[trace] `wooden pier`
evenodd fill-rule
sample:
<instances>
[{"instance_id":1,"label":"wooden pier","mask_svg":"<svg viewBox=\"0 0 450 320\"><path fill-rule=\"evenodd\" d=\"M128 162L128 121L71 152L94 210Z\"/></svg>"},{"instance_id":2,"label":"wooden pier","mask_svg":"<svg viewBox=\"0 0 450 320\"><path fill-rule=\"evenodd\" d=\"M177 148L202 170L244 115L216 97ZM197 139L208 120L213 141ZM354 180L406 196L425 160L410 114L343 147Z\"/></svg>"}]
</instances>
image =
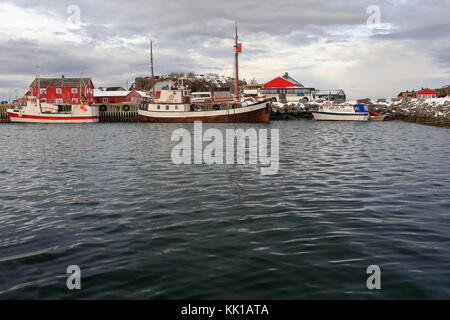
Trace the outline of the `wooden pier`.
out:
<instances>
[{"instance_id":1,"label":"wooden pier","mask_svg":"<svg viewBox=\"0 0 450 320\"><path fill-rule=\"evenodd\" d=\"M7 113L7 110L13 108L14 106L15 105L7 104L4 104L0 105L0 123L9 123L10 121L9 117Z\"/></svg>"},{"instance_id":2,"label":"wooden pier","mask_svg":"<svg viewBox=\"0 0 450 320\"><path fill-rule=\"evenodd\" d=\"M135 103L123 103L121 104L98 104L99 109L100 121L101 122L139 122L138 109L138 105Z\"/></svg>"}]
</instances>

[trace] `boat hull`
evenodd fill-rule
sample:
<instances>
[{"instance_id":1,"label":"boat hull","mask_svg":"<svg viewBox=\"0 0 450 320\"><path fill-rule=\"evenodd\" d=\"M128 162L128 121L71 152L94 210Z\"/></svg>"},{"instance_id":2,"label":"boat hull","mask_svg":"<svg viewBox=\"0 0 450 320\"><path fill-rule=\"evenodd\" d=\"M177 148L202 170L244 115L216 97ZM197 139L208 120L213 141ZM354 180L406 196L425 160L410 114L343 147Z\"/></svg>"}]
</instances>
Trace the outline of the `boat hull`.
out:
<instances>
[{"instance_id":1,"label":"boat hull","mask_svg":"<svg viewBox=\"0 0 450 320\"><path fill-rule=\"evenodd\" d=\"M342 121L368 121L369 117L369 113L338 113L328 112L314 111L312 113L315 121L316 120L320 120L337 121L341 120Z\"/></svg>"},{"instance_id":2,"label":"boat hull","mask_svg":"<svg viewBox=\"0 0 450 320\"><path fill-rule=\"evenodd\" d=\"M142 122L165 123L190 123L198 121L209 123L253 123L251 122L265 123L270 121L271 103L270 101L265 101L249 106L233 109L224 110L206 111L174 112L139 110L139 117Z\"/></svg>"},{"instance_id":3,"label":"boat hull","mask_svg":"<svg viewBox=\"0 0 450 320\"><path fill-rule=\"evenodd\" d=\"M372 116L368 119L371 121L385 121L390 120L390 117L385 115L382 115L378 116Z\"/></svg>"},{"instance_id":4,"label":"boat hull","mask_svg":"<svg viewBox=\"0 0 450 320\"><path fill-rule=\"evenodd\" d=\"M22 114L15 112L8 112L9 117L11 122L24 123L95 123L99 122L99 116L77 116L56 114L54 115L30 115Z\"/></svg>"}]
</instances>

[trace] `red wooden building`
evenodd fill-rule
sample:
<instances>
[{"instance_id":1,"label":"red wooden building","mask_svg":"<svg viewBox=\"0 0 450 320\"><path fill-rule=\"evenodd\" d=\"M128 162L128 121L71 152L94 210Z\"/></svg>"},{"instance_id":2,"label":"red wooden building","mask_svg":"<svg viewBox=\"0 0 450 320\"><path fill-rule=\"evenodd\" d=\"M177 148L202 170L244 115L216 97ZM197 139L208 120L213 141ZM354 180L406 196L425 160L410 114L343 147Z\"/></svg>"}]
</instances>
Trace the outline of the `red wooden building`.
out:
<instances>
[{"instance_id":1,"label":"red wooden building","mask_svg":"<svg viewBox=\"0 0 450 320\"><path fill-rule=\"evenodd\" d=\"M306 88L300 83L289 76L287 72L282 76L278 77L264 84L262 88L259 89L258 94L267 98L272 99L275 101L288 102L295 102L302 101L306 100L311 101L315 99L315 88Z\"/></svg>"},{"instance_id":2,"label":"red wooden building","mask_svg":"<svg viewBox=\"0 0 450 320\"><path fill-rule=\"evenodd\" d=\"M295 88L304 87L303 85L295 80L289 76L287 72L282 76L278 77L268 82L263 85L263 88Z\"/></svg>"},{"instance_id":3,"label":"red wooden building","mask_svg":"<svg viewBox=\"0 0 450 320\"><path fill-rule=\"evenodd\" d=\"M416 98L421 99L436 98L438 94L436 91L432 90L427 88L428 89L423 89L417 92L416 94Z\"/></svg>"},{"instance_id":4,"label":"red wooden building","mask_svg":"<svg viewBox=\"0 0 450 320\"><path fill-rule=\"evenodd\" d=\"M93 101L94 85L90 78L66 78L63 76L60 78L45 78L35 79L30 86L30 90L26 94L27 97L38 97L38 88L40 88L40 95L41 100L49 103L62 104L74 104L79 103L80 99L87 102Z\"/></svg>"},{"instance_id":5,"label":"red wooden building","mask_svg":"<svg viewBox=\"0 0 450 320\"><path fill-rule=\"evenodd\" d=\"M122 103L126 102L139 103L144 100L148 98L148 95L144 92L135 90L129 91L110 91L94 90L94 100L96 104L109 103Z\"/></svg>"},{"instance_id":6,"label":"red wooden building","mask_svg":"<svg viewBox=\"0 0 450 320\"><path fill-rule=\"evenodd\" d=\"M401 99L405 98L406 97L421 99L435 98L438 96L438 92L435 91L427 88L425 89L422 88L420 91L410 91L400 92L397 97Z\"/></svg>"}]
</instances>

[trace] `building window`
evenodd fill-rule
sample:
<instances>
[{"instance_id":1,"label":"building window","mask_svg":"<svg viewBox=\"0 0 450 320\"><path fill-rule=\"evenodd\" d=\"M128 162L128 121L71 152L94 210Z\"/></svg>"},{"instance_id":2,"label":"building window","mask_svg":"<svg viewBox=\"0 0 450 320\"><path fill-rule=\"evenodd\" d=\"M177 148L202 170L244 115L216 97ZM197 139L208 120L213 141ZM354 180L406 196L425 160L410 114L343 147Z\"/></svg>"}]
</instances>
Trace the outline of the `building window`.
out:
<instances>
[{"instance_id":1,"label":"building window","mask_svg":"<svg viewBox=\"0 0 450 320\"><path fill-rule=\"evenodd\" d=\"M108 103L108 98L103 98L103 103Z\"/></svg>"},{"instance_id":2,"label":"building window","mask_svg":"<svg viewBox=\"0 0 450 320\"><path fill-rule=\"evenodd\" d=\"M46 89L45 88L41 88L40 90L40 94L46 94Z\"/></svg>"},{"instance_id":3,"label":"building window","mask_svg":"<svg viewBox=\"0 0 450 320\"><path fill-rule=\"evenodd\" d=\"M78 89L76 88L72 88L71 91L72 94L77 94L78 93Z\"/></svg>"},{"instance_id":4,"label":"building window","mask_svg":"<svg viewBox=\"0 0 450 320\"><path fill-rule=\"evenodd\" d=\"M56 88L56 94L62 94L62 89L60 88Z\"/></svg>"},{"instance_id":5,"label":"building window","mask_svg":"<svg viewBox=\"0 0 450 320\"><path fill-rule=\"evenodd\" d=\"M58 104L62 104L63 103L63 99L57 99L54 101Z\"/></svg>"}]
</instances>

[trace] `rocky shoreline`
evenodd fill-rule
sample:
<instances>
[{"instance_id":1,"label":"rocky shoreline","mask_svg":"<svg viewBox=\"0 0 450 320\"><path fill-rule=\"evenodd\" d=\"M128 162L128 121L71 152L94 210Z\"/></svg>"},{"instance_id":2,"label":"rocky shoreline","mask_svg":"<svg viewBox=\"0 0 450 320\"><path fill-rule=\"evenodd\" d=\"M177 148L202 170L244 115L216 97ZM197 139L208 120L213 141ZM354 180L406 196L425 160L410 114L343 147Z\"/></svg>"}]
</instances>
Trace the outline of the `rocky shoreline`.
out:
<instances>
[{"instance_id":1,"label":"rocky shoreline","mask_svg":"<svg viewBox=\"0 0 450 320\"><path fill-rule=\"evenodd\" d=\"M313 119L312 112L317 109L318 104L300 103L291 103L283 104L278 102L274 102L272 106L271 116L270 120L282 120L305 119Z\"/></svg>"},{"instance_id":2,"label":"rocky shoreline","mask_svg":"<svg viewBox=\"0 0 450 320\"><path fill-rule=\"evenodd\" d=\"M450 128L450 97L445 98L439 98L423 100L413 99L409 101L398 101L379 103L372 103L368 104L369 109L384 115L389 115L391 120L399 120L418 123L428 125ZM274 102L270 120L312 119L312 112L318 108L319 103L291 103L283 104Z\"/></svg>"}]
</instances>

